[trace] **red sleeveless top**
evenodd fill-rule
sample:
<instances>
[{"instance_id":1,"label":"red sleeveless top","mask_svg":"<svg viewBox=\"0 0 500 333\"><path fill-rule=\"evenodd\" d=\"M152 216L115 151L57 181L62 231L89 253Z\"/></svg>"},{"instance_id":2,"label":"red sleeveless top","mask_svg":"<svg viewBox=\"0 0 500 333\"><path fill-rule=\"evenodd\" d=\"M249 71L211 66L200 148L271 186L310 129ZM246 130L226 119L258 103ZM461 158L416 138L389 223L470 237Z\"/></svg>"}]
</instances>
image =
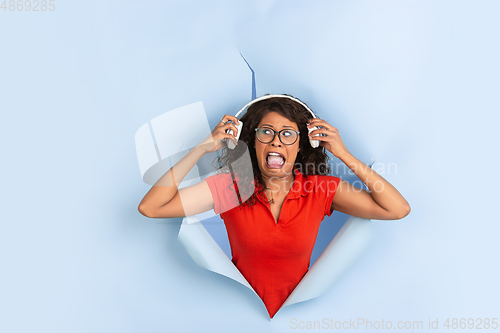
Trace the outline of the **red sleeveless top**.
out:
<instances>
[{"instance_id":1,"label":"red sleeveless top","mask_svg":"<svg viewBox=\"0 0 500 333\"><path fill-rule=\"evenodd\" d=\"M277 224L273 216L267 199L263 193L258 194L255 206L242 205L236 206L233 180L230 174L221 174L207 177L206 180L213 196L215 213L220 215L224 222L227 232L232 254L232 261L262 300L271 318L273 317L302 278L307 273L311 256L321 222L326 215L332 215L331 205L341 178L330 176L303 176L298 170L294 169L295 181L284 201Z\"/></svg>"}]
</instances>

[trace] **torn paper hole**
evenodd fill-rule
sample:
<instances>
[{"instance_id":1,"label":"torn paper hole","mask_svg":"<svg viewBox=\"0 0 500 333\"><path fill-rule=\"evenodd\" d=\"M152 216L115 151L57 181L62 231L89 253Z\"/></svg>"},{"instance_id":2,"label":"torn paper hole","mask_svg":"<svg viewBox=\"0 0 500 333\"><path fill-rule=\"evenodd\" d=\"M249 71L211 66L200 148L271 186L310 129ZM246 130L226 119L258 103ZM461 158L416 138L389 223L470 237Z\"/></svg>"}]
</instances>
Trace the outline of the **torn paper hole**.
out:
<instances>
[{"instance_id":1,"label":"torn paper hole","mask_svg":"<svg viewBox=\"0 0 500 333\"><path fill-rule=\"evenodd\" d=\"M198 102L168 112L153 119L138 130L135 137L137 154L142 180L151 186L192 148L204 140L211 132L202 102ZM309 270L281 307L308 300L321 295L360 255L368 245L371 235L371 221L351 216ZM251 286L220 247L221 239L217 242L208 232L200 221L215 216L214 210L205 213L184 218L178 236L179 240L196 263L200 266L209 270L228 277L242 284L255 292ZM193 185L201 180L200 169L211 170L202 164L199 168L196 164L184 179L179 188ZM197 120L190 122L190 135L186 137L184 129L179 125L183 119ZM180 137L186 139L179 142Z\"/></svg>"}]
</instances>

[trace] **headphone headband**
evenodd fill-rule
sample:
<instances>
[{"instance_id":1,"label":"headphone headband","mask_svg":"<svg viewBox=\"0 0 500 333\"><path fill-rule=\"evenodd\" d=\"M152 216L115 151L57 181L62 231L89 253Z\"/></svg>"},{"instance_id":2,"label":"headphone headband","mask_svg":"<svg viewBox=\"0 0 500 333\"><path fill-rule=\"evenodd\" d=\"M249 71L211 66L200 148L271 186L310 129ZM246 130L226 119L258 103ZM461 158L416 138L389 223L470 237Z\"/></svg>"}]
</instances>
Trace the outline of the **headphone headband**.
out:
<instances>
[{"instance_id":1,"label":"headphone headband","mask_svg":"<svg viewBox=\"0 0 500 333\"><path fill-rule=\"evenodd\" d=\"M253 100L244 106L235 116L236 117L237 117L246 109L255 103L264 100L277 97L280 98L286 98L294 101L300 104L307 110L312 114L313 118L317 118L316 116L310 108L304 103L296 98L286 95L267 95L260 97Z\"/></svg>"}]
</instances>

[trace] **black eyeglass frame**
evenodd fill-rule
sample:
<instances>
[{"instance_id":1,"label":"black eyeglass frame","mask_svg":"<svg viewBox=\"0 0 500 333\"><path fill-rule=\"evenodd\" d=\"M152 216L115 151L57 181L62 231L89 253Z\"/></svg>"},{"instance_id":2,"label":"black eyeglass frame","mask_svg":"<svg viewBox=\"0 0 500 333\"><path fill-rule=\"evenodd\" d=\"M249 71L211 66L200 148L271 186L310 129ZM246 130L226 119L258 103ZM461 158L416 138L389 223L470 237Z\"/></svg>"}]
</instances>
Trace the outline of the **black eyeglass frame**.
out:
<instances>
[{"instance_id":1,"label":"black eyeglass frame","mask_svg":"<svg viewBox=\"0 0 500 333\"><path fill-rule=\"evenodd\" d=\"M300 131L298 131L294 129L283 129L280 131L275 131L274 129L267 127L261 127L255 129L257 139L261 142L261 143L266 144L273 142L275 138L276 134L278 134L278 137L281 143L285 145L291 145L295 144L299 137ZM289 144L284 143L281 137L281 133L284 131L293 131L297 133L297 137L296 137L294 142ZM273 138L268 142L263 142L263 141L259 139L259 137L257 133L259 129L265 129L273 131Z\"/></svg>"}]
</instances>

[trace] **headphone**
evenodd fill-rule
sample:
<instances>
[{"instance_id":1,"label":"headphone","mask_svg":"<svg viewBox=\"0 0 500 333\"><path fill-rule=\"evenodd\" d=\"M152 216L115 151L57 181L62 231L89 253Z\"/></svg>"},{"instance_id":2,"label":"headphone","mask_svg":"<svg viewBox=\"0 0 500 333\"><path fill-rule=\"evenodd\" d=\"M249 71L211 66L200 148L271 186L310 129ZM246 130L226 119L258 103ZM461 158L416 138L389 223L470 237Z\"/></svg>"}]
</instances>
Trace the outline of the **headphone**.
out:
<instances>
[{"instance_id":1,"label":"headphone","mask_svg":"<svg viewBox=\"0 0 500 333\"><path fill-rule=\"evenodd\" d=\"M255 103L268 99L273 98L286 98L296 102L303 106L306 110L310 112L313 118L317 118L311 109L304 103L296 98L286 95L267 95L260 97L253 100L244 106L234 117L238 117L244 110L248 108ZM309 137L309 142L313 148L317 148L319 145L319 140L313 140ZM240 120L239 125L235 125L239 131L235 137L237 141L240 135L243 124ZM236 146L232 140L227 140L227 145L230 149L234 149ZM309 133L316 129L320 129L316 126L312 128L308 128ZM233 135L233 131L229 128L226 132ZM314 135L317 136L319 135Z\"/></svg>"}]
</instances>

